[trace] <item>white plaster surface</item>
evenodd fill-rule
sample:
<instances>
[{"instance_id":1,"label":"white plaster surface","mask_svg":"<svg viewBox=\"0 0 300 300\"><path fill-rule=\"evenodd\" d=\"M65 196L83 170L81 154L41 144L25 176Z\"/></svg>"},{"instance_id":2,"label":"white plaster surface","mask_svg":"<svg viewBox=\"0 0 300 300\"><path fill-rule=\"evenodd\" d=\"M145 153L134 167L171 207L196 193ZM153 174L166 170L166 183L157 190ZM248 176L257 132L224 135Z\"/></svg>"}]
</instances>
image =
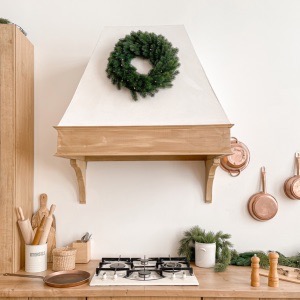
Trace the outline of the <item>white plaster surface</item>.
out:
<instances>
[{"instance_id":1,"label":"white plaster surface","mask_svg":"<svg viewBox=\"0 0 300 300\"><path fill-rule=\"evenodd\" d=\"M208 230L221 230L232 234L232 241L239 252L256 249L269 250L278 250L287 255L294 255L300 251L300 243L298 237L300 201L289 200L284 194L282 187L285 180L294 174L294 153L300 150L299 116L300 112L300 17L300 1L296 0L150 0L38 0L0 0L1 15L21 25L28 33L28 37L35 46L35 161L34 208L38 208L38 198L41 193L47 193L49 204L56 203L57 245L63 246L79 238L87 231L93 234L92 257L96 259L110 255L175 255L183 231L197 224ZM232 134L247 145L251 153L250 165L235 179L220 169L217 170L213 190L213 204L204 204L204 166L202 162L99 162L89 163L87 169L87 205L79 205L75 175L67 160L55 157L57 136L53 127L59 123L71 101L93 51L100 33L105 26L150 26L184 24L192 43L210 82L233 127ZM260 190L259 171L264 164L267 172L267 190L278 200L279 212L275 218L267 222L259 222L251 218L247 211L247 201L252 194ZM137 105L156 102L154 98L141 100ZM131 102L126 98L123 103Z\"/></svg>"},{"instance_id":2,"label":"white plaster surface","mask_svg":"<svg viewBox=\"0 0 300 300\"><path fill-rule=\"evenodd\" d=\"M103 27L99 40L71 102L58 126L90 126L155 125L195 125L218 124L228 124L229 122L209 83L184 27L180 25L168 26L138 26L134 27L126 26ZM173 88L162 89L153 97L143 98L139 96L140 100L134 101L131 97L129 90L124 88L119 90L112 84L106 73L107 60L116 43L127 35L138 30L160 34L167 38L173 46L179 49L178 57L180 62L179 73L173 82Z\"/></svg>"}]
</instances>

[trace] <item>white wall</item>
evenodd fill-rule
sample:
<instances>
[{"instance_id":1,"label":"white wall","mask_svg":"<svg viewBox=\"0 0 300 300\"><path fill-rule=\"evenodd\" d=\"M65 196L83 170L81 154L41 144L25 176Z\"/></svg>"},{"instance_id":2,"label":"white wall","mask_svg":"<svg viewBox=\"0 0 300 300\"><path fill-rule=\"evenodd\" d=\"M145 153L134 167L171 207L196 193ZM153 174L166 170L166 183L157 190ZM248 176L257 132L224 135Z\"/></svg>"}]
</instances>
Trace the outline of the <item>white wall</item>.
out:
<instances>
[{"instance_id":1,"label":"white wall","mask_svg":"<svg viewBox=\"0 0 300 300\"><path fill-rule=\"evenodd\" d=\"M300 248L298 237L300 202L289 200L283 193L282 186L286 178L293 174L294 153L300 150L299 116L300 112L300 38L300 1L284 0L146 0L97 0L34 1L0 0L1 17L5 17L21 25L28 33L28 37L35 46L35 179L34 202L37 209L39 193L48 193L50 203L57 203L57 244L62 246L80 237L87 231L93 233L93 258L98 259L106 255L175 255L182 231L196 224L211 230L222 230L232 234L232 239L237 250L270 249L278 250L288 255L296 254ZM212 205L203 202L204 179L204 167L202 162L107 162L89 163L87 171L87 205L78 204L76 179L68 161L53 156L56 150L56 131L51 127L58 124L72 97L103 27L107 25L157 25L162 24L184 24L210 81L231 122L235 124L231 133L249 146L251 153L251 160L248 168L236 179L221 170L217 170L214 184ZM248 198L259 189L259 169L264 164L267 170L268 191L277 198L279 205L278 215L272 220L262 223L256 221L249 216L246 206Z\"/></svg>"}]
</instances>

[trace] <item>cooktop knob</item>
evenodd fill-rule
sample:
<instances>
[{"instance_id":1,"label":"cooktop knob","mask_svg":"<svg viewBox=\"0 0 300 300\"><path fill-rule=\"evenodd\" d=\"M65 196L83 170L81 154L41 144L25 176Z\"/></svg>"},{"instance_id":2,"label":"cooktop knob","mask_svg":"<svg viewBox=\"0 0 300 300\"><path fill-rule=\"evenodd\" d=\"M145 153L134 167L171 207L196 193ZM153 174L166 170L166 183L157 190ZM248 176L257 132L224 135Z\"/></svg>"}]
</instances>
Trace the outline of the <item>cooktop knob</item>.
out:
<instances>
[{"instance_id":1,"label":"cooktop knob","mask_svg":"<svg viewBox=\"0 0 300 300\"><path fill-rule=\"evenodd\" d=\"M102 279L105 280L107 279L107 276L105 271L102 276Z\"/></svg>"},{"instance_id":2,"label":"cooktop knob","mask_svg":"<svg viewBox=\"0 0 300 300\"><path fill-rule=\"evenodd\" d=\"M172 273L171 279L175 279L176 277L175 273Z\"/></svg>"},{"instance_id":3,"label":"cooktop knob","mask_svg":"<svg viewBox=\"0 0 300 300\"><path fill-rule=\"evenodd\" d=\"M185 279L186 277L186 272L183 272L182 277L182 279Z\"/></svg>"},{"instance_id":4,"label":"cooktop knob","mask_svg":"<svg viewBox=\"0 0 300 300\"><path fill-rule=\"evenodd\" d=\"M118 277L116 273L113 275L113 279L116 280Z\"/></svg>"}]
</instances>

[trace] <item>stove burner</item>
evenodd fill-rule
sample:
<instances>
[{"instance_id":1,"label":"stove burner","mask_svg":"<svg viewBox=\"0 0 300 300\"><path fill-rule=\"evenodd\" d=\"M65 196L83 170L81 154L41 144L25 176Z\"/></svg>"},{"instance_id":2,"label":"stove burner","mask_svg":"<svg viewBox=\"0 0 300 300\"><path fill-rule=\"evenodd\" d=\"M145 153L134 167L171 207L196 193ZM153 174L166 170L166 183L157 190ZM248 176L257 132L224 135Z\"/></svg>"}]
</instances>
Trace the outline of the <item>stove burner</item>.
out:
<instances>
[{"instance_id":1,"label":"stove burner","mask_svg":"<svg viewBox=\"0 0 300 300\"><path fill-rule=\"evenodd\" d=\"M112 263L110 266L110 268L115 269L121 269L126 267L125 263L122 263L118 262L116 263Z\"/></svg>"},{"instance_id":2,"label":"stove burner","mask_svg":"<svg viewBox=\"0 0 300 300\"><path fill-rule=\"evenodd\" d=\"M173 262L169 261L171 262L165 262L163 265L164 268L181 268L181 264L177 262Z\"/></svg>"},{"instance_id":3,"label":"stove burner","mask_svg":"<svg viewBox=\"0 0 300 300\"><path fill-rule=\"evenodd\" d=\"M146 257L145 255L143 259L140 259L141 265L147 265L149 261L148 257L147 259Z\"/></svg>"},{"instance_id":4,"label":"stove burner","mask_svg":"<svg viewBox=\"0 0 300 300\"><path fill-rule=\"evenodd\" d=\"M142 271L138 271L139 277L144 278L149 278L151 274L151 271L147 270L140 270Z\"/></svg>"}]
</instances>

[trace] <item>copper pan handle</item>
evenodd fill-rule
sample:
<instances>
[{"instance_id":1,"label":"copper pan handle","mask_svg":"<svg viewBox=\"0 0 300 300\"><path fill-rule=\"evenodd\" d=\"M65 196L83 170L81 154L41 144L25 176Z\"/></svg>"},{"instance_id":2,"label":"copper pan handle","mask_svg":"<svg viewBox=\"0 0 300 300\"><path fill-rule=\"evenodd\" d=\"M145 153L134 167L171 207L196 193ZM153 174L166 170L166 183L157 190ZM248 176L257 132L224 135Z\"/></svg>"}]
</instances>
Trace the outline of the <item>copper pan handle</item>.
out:
<instances>
[{"instance_id":1,"label":"copper pan handle","mask_svg":"<svg viewBox=\"0 0 300 300\"><path fill-rule=\"evenodd\" d=\"M233 173L234 172L229 171L230 176L235 177L239 176L240 175L240 171L238 168L237 172Z\"/></svg>"},{"instance_id":2,"label":"copper pan handle","mask_svg":"<svg viewBox=\"0 0 300 300\"><path fill-rule=\"evenodd\" d=\"M298 151L295 155L296 161L296 175L299 176L300 174L300 154Z\"/></svg>"},{"instance_id":3,"label":"copper pan handle","mask_svg":"<svg viewBox=\"0 0 300 300\"><path fill-rule=\"evenodd\" d=\"M262 185L262 189L263 193L266 193L266 173L264 165L262 168L261 166L261 175Z\"/></svg>"},{"instance_id":4,"label":"copper pan handle","mask_svg":"<svg viewBox=\"0 0 300 300\"><path fill-rule=\"evenodd\" d=\"M236 144L237 142L238 144L238 139L235 137L231 137L231 140L234 140Z\"/></svg>"},{"instance_id":5,"label":"copper pan handle","mask_svg":"<svg viewBox=\"0 0 300 300\"><path fill-rule=\"evenodd\" d=\"M37 278L44 279L44 276L32 275L17 274L13 273L4 273L3 276L13 276L22 277L33 278Z\"/></svg>"}]
</instances>

